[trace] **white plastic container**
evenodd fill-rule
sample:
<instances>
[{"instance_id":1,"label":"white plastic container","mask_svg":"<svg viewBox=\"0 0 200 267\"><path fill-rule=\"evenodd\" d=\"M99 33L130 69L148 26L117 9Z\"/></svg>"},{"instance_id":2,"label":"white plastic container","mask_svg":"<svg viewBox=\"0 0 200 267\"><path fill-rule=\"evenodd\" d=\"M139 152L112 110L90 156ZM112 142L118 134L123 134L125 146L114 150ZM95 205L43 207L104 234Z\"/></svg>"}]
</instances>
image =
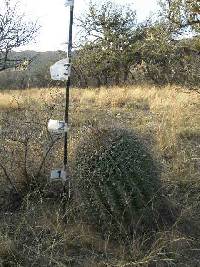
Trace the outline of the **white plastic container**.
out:
<instances>
[{"instance_id":1,"label":"white plastic container","mask_svg":"<svg viewBox=\"0 0 200 267\"><path fill-rule=\"evenodd\" d=\"M50 67L50 71L51 77L53 80L66 81L70 77L71 73L71 65L68 58L66 58L57 62L53 65Z\"/></svg>"},{"instance_id":2,"label":"white plastic container","mask_svg":"<svg viewBox=\"0 0 200 267\"><path fill-rule=\"evenodd\" d=\"M51 171L51 173L50 180L53 181L61 181L59 180L64 181L68 180L66 178L66 172L62 170L55 170Z\"/></svg>"},{"instance_id":3,"label":"white plastic container","mask_svg":"<svg viewBox=\"0 0 200 267\"><path fill-rule=\"evenodd\" d=\"M63 134L61 133L67 132L68 128L66 123L63 121L53 120L49 120L48 127L49 132L51 132L57 134Z\"/></svg>"},{"instance_id":4,"label":"white plastic container","mask_svg":"<svg viewBox=\"0 0 200 267\"><path fill-rule=\"evenodd\" d=\"M65 0L65 4L66 8L68 6L74 6L74 0Z\"/></svg>"}]
</instances>

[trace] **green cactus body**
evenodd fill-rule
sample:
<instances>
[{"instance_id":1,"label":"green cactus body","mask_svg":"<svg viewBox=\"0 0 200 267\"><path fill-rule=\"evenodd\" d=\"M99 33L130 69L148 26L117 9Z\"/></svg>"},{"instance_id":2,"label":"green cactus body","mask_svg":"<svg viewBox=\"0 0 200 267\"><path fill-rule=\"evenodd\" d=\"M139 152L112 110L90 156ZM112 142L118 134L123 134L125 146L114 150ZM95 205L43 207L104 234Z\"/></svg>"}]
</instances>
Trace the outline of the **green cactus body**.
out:
<instances>
[{"instance_id":1,"label":"green cactus body","mask_svg":"<svg viewBox=\"0 0 200 267\"><path fill-rule=\"evenodd\" d=\"M159 182L157 169L151 156L141 140L133 134L123 129L91 129L83 134L75 150L75 158L74 162L75 176L75 186L78 190L80 197L89 219L95 223L109 223L115 225L121 225L126 228L132 227L140 217L145 208L151 201L153 197L159 189Z\"/></svg>"}]
</instances>

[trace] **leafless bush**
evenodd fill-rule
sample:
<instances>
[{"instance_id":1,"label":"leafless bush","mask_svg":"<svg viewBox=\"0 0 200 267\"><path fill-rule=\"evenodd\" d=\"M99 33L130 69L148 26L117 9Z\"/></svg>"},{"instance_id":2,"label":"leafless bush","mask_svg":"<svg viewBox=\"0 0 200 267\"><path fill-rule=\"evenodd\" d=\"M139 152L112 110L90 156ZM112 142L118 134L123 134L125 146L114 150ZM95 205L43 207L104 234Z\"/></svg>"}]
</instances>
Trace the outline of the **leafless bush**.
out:
<instances>
[{"instance_id":1,"label":"leafless bush","mask_svg":"<svg viewBox=\"0 0 200 267\"><path fill-rule=\"evenodd\" d=\"M40 190L40 188L46 185L51 169L54 164L57 168L61 161L62 150L61 147L61 140L60 136L52 136L48 131L47 127L48 121L54 113L55 106L53 103L53 97L48 105L45 100L39 99L44 102L41 106L39 102L27 98L23 103L20 103L19 99L15 99L18 107L13 110L4 111L1 118L0 161L0 175L3 179L1 178L2 188L5 188L6 192L10 190L18 194L22 195L29 190L36 187Z\"/></svg>"}]
</instances>

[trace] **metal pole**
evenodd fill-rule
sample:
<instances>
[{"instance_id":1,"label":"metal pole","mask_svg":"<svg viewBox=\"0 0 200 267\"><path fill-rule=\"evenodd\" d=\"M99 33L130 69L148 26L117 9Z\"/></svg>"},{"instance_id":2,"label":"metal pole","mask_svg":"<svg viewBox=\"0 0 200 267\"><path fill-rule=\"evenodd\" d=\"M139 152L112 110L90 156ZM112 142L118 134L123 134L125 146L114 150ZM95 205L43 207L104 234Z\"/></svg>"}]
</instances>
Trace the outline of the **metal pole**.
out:
<instances>
[{"instance_id":1,"label":"metal pole","mask_svg":"<svg viewBox=\"0 0 200 267\"><path fill-rule=\"evenodd\" d=\"M68 53L69 64L71 64L72 50L72 37L73 21L74 5L70 6L70 20L69 31L68 48L67 55ZM64 158L63 163L64 167L64 171L66 171L67 177L69 180L69 198L70 196L70 179L68 173L68 134L66 131L64 134ZM68 125L69 121L69 93L71 82L70 75L69 75L66 86L65 101L65 109L64 120L67 125Z\"/></svg>"}]
</instances>

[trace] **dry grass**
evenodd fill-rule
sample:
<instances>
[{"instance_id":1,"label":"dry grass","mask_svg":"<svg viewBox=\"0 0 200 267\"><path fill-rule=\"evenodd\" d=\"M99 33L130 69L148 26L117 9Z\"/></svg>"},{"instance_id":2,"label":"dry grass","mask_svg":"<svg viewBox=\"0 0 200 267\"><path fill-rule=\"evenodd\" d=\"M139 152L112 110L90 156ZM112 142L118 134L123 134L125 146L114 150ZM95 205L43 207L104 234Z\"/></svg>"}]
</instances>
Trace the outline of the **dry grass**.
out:
<instances>
[{"instance_id":1,"label":"dry grass","mask_svg":"<svg viewBox=\"0 0 200 267\"><path fill-rule=\"evenodd\" d=\"M199 191L200 187L199 177L200 159L200 116L198 111L200 106L200 97L199 92L171 86L160 88L148 86L138 87L87 89L81 90L76 88L71 90L70 121L71 128L70 149L72 151L77 132L84 127L103 125L113 125L133 129L141 134L162 164L163 168L162 179L166 187L167 192L171 199L178 207L180 211L176 222L170 229L157 233L154 241L150 243L146 236L138 237L128 248L124 243L110 241L109 235L105 240L92 226L86 225L77 218L73 218L68 224L64 223L61 203L57 200L50 203L37 194L25 198L22 209L15 213L2 214L0 224L0 266L83 266L87 267L102 266L131 267L129 266L148 267L183 266L187 267L200 266L200 257L198 249L200 245L199 231L200 219L199 213L200 201ZM1 117L11 116L17 120L24 108L30 121L33 115L32 110L39 111L39 119L46 121L49 117L61 119L63 115L63 100L64 89L53 88L40 90L35 89L20 91L5 91L0 93L0 128L1 126ZM34 145L31 153L36 155L37 151ZM11 153L14 146L9 142ZM55 155L58 160L60 155L55 151ZM4 142L0 138L0 144Z\"/></svg>"},{"instance_id":2,"label":"dry grass","mask_svg":"<svg viewBox=\"0 0 200 267\"><path fill-rule=\"evenodd\" d=\"M88 89L81 90L77 89L72 89L71 98L70 116L72 131L83 126L94 125L104 123L125 126L126 128L135 129L143 134L152 135L155 142L154 148L156 153L161 156L170 169L171 174L162 175L167 179L174 177L175 181L180 176L180 180L185 179L196 180L198 174L194 166L199 164L199 155L195 148L196 145L199 140L200 128L200 117L198 111L200 104L200 97L199 92L177 87L171 87L159 88L145 86L147 87L140 87ZM63 102L62 100L64 89L52 88L54 89L33 89L21 91L5 91L0 94L0 110L1 114L4 110L19 109L22 105L25 109L27 105L34 101L38 107L52 106L54 109L53 117L58 119L62 117Z\"/></svg>"}]
</instances>

